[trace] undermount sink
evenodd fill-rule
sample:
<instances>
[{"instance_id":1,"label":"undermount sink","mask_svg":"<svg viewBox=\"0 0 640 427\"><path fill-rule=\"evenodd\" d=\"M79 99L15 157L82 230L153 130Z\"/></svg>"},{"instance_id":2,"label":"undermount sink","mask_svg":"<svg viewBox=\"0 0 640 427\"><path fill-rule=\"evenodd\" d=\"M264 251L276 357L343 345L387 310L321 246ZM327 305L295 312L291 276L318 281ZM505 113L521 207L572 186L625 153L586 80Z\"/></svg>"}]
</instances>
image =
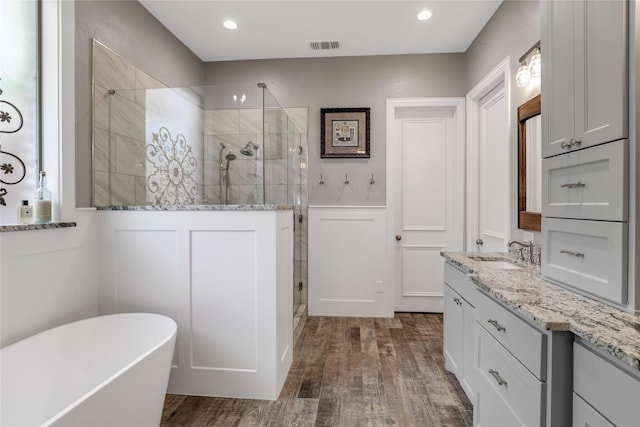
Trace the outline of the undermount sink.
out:
<instances>
[{"instance_id":1,"label":"undermount sink","mask_svg":"<svg viewBox=\"0 0 640 427\"><path fill-rule=\"evenodd\" d=\"M491 268L507 270L519 270L522 268L510 262L502 261L483 261L482 263L483 265Z\"/></svg>"}]
</instances>

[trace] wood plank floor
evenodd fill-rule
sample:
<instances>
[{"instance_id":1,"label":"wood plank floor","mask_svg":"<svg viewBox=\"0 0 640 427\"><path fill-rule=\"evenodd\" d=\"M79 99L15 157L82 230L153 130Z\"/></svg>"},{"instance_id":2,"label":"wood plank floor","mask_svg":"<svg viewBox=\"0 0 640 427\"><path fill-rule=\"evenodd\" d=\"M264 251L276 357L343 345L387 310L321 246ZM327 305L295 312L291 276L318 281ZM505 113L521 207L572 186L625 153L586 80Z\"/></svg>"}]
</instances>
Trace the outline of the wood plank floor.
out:
<instances>
[{"instance_id":1,"label":"wood plank floor","mask_svg":"<svg viewBox=\"0 0 640 427\"><path fill-rule=\"evenodd\" d=\"M442 345L442 315L400 313L391 319L319 317L309 317L295 346L293 363L278 401L271 401L167 395L161 425L166 427L181 426L445 426L472 426L472 407L454 377L445 372Z\"/></svg>"}]
</instances>

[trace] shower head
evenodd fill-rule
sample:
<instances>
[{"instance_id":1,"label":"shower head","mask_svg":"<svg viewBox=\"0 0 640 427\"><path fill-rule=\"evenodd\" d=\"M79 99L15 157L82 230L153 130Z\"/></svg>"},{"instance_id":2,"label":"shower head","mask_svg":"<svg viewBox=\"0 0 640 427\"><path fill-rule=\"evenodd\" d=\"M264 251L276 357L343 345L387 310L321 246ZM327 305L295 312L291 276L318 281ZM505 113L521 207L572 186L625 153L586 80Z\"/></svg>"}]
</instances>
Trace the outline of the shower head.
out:
<instances>
[{"instance_id":1,"label":"shower head","mask_svg":"<svg viewBox=\"0 0 640 427\"><path fill-rule=\"evenodd\" d=\"M253 150L257 150L259 146L251 141L249 141L243 148L238 151L245 156L251 156L254 154Z\"/></svg>"},{"instance_id":2,"label":"shower head","mask_svg":"<svg viewBox=\"0 0 640 427\"><path fill-rule=\"evenodd\" d=\"M232 153L228 153L225 157L227 161L232 161L236 159L237 157L236 155Z\"/></svg>"}]
</instances>

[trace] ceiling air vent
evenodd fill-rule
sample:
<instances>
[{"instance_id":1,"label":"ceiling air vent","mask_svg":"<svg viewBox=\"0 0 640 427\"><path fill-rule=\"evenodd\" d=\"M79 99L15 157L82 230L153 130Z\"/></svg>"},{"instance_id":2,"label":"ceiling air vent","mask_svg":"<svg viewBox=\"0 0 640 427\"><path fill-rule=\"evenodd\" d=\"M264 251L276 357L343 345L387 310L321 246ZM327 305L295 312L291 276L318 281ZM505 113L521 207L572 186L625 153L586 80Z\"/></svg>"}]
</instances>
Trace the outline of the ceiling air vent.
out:
<instances>
[{"instance_id":1,"label":"ceiling air vent","mask_svg":"<svg viewBox=\"0 0 640 427\"><path fill-rule=\"evenodd\" d=\"M337 41L322 41L320 42L311 42L310 45L313 50L322 50L335 49L339 49L339 42Z\"/></svg>"}]
</instances>

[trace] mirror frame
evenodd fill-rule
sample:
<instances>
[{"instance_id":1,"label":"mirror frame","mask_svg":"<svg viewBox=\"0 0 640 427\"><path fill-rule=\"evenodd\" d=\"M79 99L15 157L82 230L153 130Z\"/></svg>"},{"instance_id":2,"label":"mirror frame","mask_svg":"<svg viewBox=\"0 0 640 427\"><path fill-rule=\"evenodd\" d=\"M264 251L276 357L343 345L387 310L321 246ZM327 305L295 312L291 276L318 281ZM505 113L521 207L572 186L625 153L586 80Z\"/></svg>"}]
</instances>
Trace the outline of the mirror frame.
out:
<instances>
[{"instance_id":1,"label":"mirror frame","mask_svg":"<svg viewBox=\"0 0 640 427\"><path fill-rule=\"evenodd\" d=\"M538 95L518 107L518 228L521 229L536 231L541 231L541 213L537 212L527 212L526 194L527 192L526 185L526 152L526 121L535 116L541 114L541 95Z\"/></svg>"}]
</instances>

